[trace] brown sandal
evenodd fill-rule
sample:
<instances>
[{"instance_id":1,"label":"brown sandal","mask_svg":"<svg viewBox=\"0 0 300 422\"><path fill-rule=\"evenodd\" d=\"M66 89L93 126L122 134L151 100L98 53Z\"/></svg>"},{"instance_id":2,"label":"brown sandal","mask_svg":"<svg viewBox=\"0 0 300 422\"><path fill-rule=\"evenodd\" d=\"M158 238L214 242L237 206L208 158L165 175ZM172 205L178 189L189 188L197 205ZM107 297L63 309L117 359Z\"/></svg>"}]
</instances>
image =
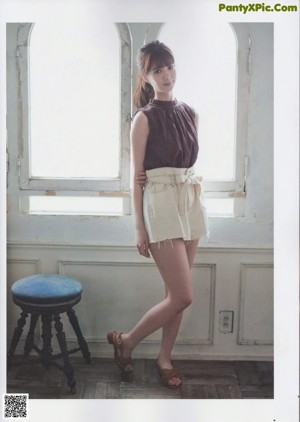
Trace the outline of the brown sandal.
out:
<instances>
[{"instance_id":1,"label":"brown sandal","mask_svg":"<svg viewBox=\"0 0 300 422\"><path fill-rule=\"evenodd\" d=\"M160 368L159 364L157 362L158 373L159 371L160 378L163 384L167 387L171 389L176 389L181 388L182 384L182 378L181 374L177 371L177 369L173 367L170 369L164 369ZM170 384L169 381L174 378L178 378L180 379L180 383L176 385L177 384Z\"/></svg>"},{"instance_id":2,"label":"brown sandal","mask_svg":"<svg viewBox=\"0 0 300 422\"><path fill-rule=\"evenodd\" d=\"M132 372L133 371L132 362L130 357L128 358L123 357L123 350L121 337L121 333L114 331L107 333L107 339L109 343L113 345L114 349L114 358L117 365L123 372L128 374Z\"/></svg>"}]
</instances>

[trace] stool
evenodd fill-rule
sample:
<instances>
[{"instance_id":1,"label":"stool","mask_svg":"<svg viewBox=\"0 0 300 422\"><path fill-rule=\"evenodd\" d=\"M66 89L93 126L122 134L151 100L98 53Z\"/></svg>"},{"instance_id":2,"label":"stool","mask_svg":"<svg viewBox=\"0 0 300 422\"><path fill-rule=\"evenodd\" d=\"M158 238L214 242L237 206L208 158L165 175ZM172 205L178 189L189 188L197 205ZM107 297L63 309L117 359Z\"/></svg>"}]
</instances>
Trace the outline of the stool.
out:
<instances>
[{"instance_id":1,"label":"stool","mask_svg":"<svg viewBox=\"0 0 300 422\"><path fill-rule=\"evenodd\" d=\"M37 363L41 363L44 367L48 368L52 365L63 371L66 376L71 393L75 393L75 382L73 368L69 360L69 354L81 351L83 356L88 363L91 363L89 349L81 331L77 317L73 308L81 299L82 287L81 283L77 280L71 277L57 274L38 274L16 281L11 288L12 298L15 304L22 309L21 316L18 320L11 342L8 354L8 369L13 364L17 365L28 364L25 359L29 354L32 349L36 351L40 358ZM61 321L60 314L66 312L77 337L79 347L71 350L67 350L66 338ZM30 325L28 333L25 342L23 360L18 363L13 361L14 354L22 333L28 314L31 314ZM40 315L41 316L42 326L42 339L43 345L41 349L34 344L34 331ZM54 325L61 353L54 355L52 353L51 340L52 336L51 331L52 320L54 320ZM63 358L63 365L59 364L56 359Z\"/></svg>"}]
</instances>

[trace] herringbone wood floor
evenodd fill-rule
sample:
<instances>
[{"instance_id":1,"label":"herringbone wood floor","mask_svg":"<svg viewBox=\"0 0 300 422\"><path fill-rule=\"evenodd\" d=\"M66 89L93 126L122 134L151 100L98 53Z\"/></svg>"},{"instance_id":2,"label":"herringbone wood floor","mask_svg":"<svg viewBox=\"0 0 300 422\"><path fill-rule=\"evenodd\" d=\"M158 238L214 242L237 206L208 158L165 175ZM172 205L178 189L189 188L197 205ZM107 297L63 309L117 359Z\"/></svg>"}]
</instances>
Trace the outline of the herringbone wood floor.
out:
<instances>
[{"instance_id":1,"label":"herringbone wood floor","mask_svg":"<svg viewBox=\"0 0 300 422\"><path fill-rule=\"evenodd\" d=\"M76 382L76 393L71 395L63 373L54 366L47 370L38 364L34 364L23 366L14 366L8 371L7 386L7 393L29 393L29 397L33 399L81 399L209 399L224 399L273 398L273 362L243 361L200 361L180 360L173 362L184 378L182 389L170 390L161 384L157 372L154 360L138 359L134 361L134 376L132 382L121 382L119 370L112 359L93 358L91 364L87 364L81 357L72 357L71 362L74 369Z\"/></svg>"}]
</instances>

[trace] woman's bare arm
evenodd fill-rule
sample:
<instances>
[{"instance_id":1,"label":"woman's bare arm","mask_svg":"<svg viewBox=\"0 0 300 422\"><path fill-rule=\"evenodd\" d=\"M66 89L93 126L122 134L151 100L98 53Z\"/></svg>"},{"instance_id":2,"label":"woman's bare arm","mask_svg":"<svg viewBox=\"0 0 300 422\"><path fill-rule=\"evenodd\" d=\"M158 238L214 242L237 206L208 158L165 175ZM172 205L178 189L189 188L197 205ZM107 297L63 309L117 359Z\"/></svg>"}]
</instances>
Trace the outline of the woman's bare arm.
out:
<instances>
[{"instance_id":1,"label":"woman's bare arm","mask_svg":"<svg viewBox=\"0 0 300 422\"><path fill-rule=\"evenodd\" d=\"M130 137L131 137L131 141L133 160L134 171L133 174L133 199L135 216L136 234L136 243L140 254L146 257L150 257L149 250L149 242L148 235L145 228L143 213L143 188L136 182L141 172L144 172L144 160L148 135L149 133L148 121L146 116L142 112L138 112L135 117L132 125Z\"/></svg>"}]
</instances>

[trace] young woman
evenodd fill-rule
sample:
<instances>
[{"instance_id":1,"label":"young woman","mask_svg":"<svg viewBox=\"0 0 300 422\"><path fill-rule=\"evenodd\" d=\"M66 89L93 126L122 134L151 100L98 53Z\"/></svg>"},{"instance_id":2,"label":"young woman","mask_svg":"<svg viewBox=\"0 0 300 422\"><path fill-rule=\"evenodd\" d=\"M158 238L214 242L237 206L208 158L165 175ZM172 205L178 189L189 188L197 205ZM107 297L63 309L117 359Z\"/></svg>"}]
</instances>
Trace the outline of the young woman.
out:
<instances>
[{"instance_id":1,"label":"young woman","mask_svg":"<svg viewBox=\"0 0 300 422\"><path fill-rule=\"evenodd\" d=\"M192 290L191 269L200 237L207 234L207 222L201 194L201 186L192 166L196 163L198 151L197 131L198 117L191 107L174 99L173 90L176 80L176 72L173 55L170 49L158 40L141 47L138 57L139 77L134 99L138 109L132 124L131 138L134 166L134 180L133 193L136 227L136 243L139 253L145 257L153 257L164 281L166 294L165 299L148 311L128 333L108 332L107 339L114 347L116 364L126 373L132 372L131 354L138 343L153 332L162 327L162 340L157 365L162 381L168 388L180 388L183 378L173 366L171 359L171 354L179 329L184 309L192 303Z\"/></svg>"}]
</instances>

